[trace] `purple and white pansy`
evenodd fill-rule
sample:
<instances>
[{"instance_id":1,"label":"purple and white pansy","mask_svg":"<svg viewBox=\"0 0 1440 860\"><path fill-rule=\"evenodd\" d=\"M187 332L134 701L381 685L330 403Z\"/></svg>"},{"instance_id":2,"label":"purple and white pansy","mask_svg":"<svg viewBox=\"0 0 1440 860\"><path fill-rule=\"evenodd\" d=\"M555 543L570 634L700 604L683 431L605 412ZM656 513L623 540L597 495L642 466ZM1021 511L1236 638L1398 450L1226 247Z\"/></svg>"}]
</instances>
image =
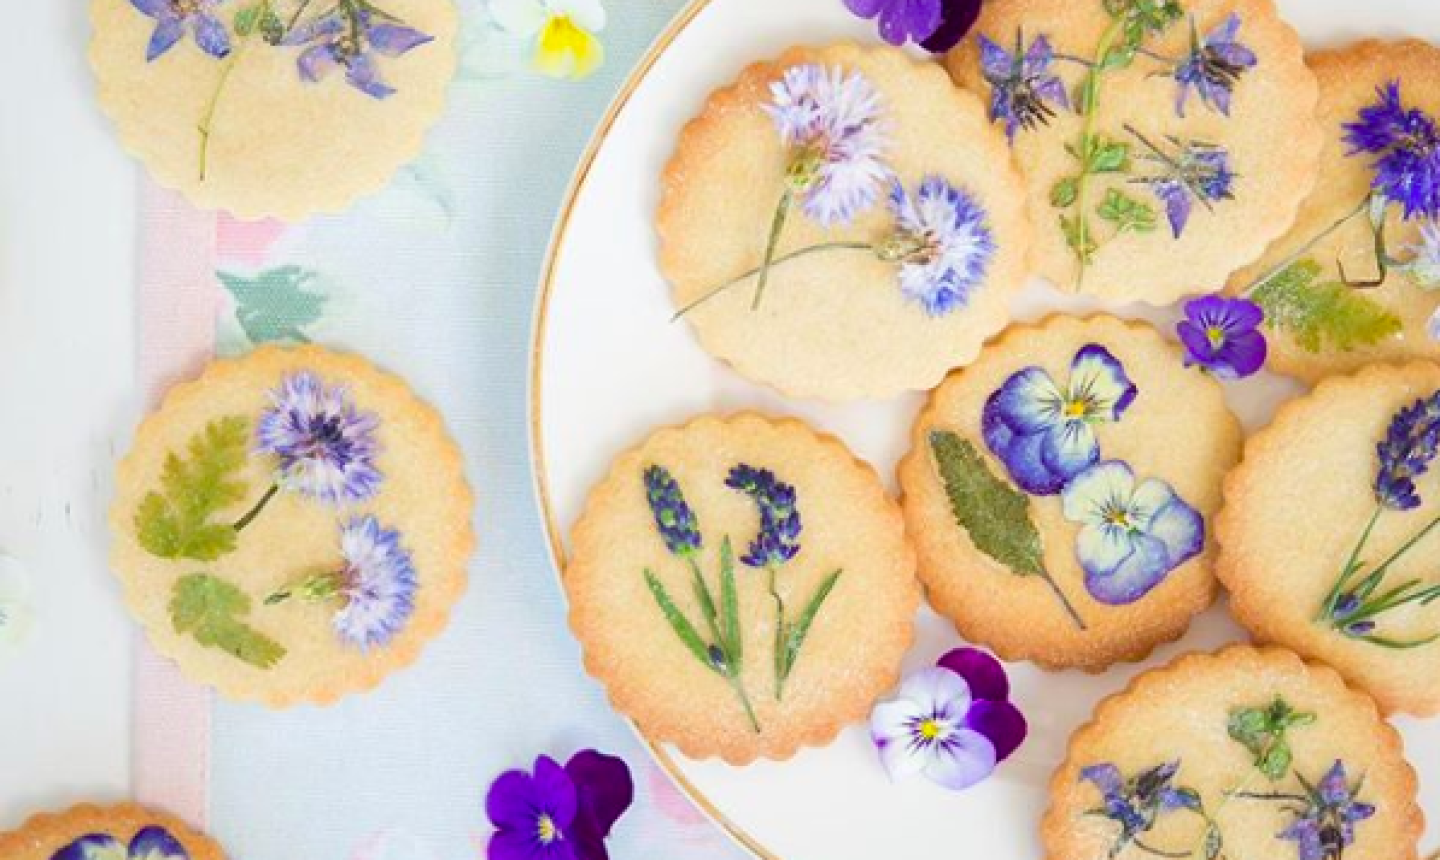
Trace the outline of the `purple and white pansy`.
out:
<instances>
[{"instance_id":1,"label":"purple and white pansy","mask_svg":"<svg viewBox=\"0 0 1440 860\"><path fill-rule=\"evenodd\" d=\"M142 829L126 844L110 834L94 833L81 837L63 848L53 855L52 860L190 860L190 856L182 844L165 827L151 826Z\"/></svg>"},{"instance_id":2,"label":"purple and white pansy","mask_svg":"<svg viewBox=\"0 0 1440 860\"><path fill-rule=\"evenodd\" d=\"M961 648L948 653L934 666L906 677L896 696L877 705L871 716L871 734L886 772L896 782L919 774L950 790L963 790L984 780L1024 742L1028 729L1024 716L1009 700L1009 683L1002 665L992 656L976 649Z\"/></svg>"},{"instance_id":3,"label":"purple and white pansy","mask_svg":"<svg viewBox=\"0 0 1440 860\"><path fill-rule=\"evenodd\" d=\"M1045 370L1034 366L1015 373L988 400L981 419L984 441L1020 488L1033 495L1057 495L1067 482L1100 460L1099 444L1094 431L1095 424L1119 421L1139 392L1120 362L1105 347L1091 343L1079 350L1072 361L1069 379L1063 387Z\"/></svg>"}]
</instances>

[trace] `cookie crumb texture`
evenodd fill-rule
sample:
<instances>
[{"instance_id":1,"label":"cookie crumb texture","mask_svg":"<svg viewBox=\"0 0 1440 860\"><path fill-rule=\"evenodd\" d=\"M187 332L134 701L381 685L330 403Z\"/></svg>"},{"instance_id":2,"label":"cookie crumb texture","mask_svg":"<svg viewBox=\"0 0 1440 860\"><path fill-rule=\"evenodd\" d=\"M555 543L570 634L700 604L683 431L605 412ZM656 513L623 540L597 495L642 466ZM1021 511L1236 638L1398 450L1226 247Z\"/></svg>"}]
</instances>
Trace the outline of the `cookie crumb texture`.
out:
<instances>
[{"instance_id":1,"label":"cookie crumb texture","mask_svg":"<svg viewBox=\"0 0 1440 860\"><path fill-rule=\"evenodd\" d=\"M39 814L26 821L18 830L0 834L0 856L8 860L54 860L59 854L78 840L90 837L93 844L104 845L113 839L115 844L128 848L138 836L148 845L180 846L189 860L226 860L223 850L208 837L193 830L172 815L129 803L107 807L81 805L62 812ZM148 855L128 851L129 857L142 858Z\"/></svg>"},{"instance_id":2,"label":"cookie crumb texture","mask_svg":"<svg viewBox=\"0 0 1440 860\"><path fill-rule=\"evenodd\" d=\"M1042 834L1049 860L1140 860L1157 856L1220 857L1273 860L1343 856L1347 860L1416 860L1424 822L1417 800L1417 772L1404 759L1400 735L1380 717L1370 698L1346 686L1336 672L1282 650L1233 646L1213 655L1195 653L1139 677L1123 692L1102 702L1092 720L1072 737L1066 759L1054 775ZM1207 846L1218 842L1222 851L1207 856ZM1270 750L1263 773L1257 762Z\"/></svg>"}]
</instances>

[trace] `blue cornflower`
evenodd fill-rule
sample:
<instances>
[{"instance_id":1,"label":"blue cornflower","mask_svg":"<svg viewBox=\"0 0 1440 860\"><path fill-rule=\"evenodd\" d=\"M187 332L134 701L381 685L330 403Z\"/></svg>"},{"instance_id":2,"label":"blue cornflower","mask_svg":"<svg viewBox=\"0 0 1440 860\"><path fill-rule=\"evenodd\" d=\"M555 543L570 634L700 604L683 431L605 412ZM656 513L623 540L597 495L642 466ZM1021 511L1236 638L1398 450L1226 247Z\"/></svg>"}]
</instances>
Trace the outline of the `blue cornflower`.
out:
<instances>
[{"instance_id":1,"label":"blue cornflower","mask_svg":"<svg viewBox=\"0 0 1440 860\"><path fill-rule=\"evenodd\" d=\"M197 46L207 54L218 59L228 56L231 51L229 35L224 25L215 14L213 9L224 0L130 0L132 6L157 22L146 50L147 62L154 61L168 51L181 40L187 30L192 33Z\"/></svg>"},{"instance_id":2,"label":"blue cornflower","mask_svg":"<svg viewBox=\"0 0 1440 860\"><path fill-rule=\"evenodd\" d=\"M1120 833L1110 856L1116 856L1136 838L1153 829L1161 816L1165 813L1181 809L1200 810L1200 798L1193 790L1175 786L1175 779L1181 766L1178 760L1145 770L1127 780L1115 764L1103 763L1086 767L1080 771L1080 781L1089 782L1101 791L1104 806L1097 813L1119 825Z\"/></svg>"},{"instance_id":3,"label":"blue cornflower","mask_svg":"<svg viewBox=\"0 0 1440 860\"><path fill-rule=\"evenodd\" d=\"M1405 218L1423 217L1433 219L1440 215L1440 130L1431 116L1417 108L1405 109L1401 97L1400 82L1395 80L1377 89L1378 102L1361 109L1357 121L1344 124L1345 141L1350 147L1349 155L1364 153L1376 156L1372 186L1374 193L1403 207Z\"/></svg>"},{"instance_id":4,"label":"blue cornflower","mask_svg":"<svg viewBox=\"0 0 1440 860\"><path fill-rule=\"evenodd\" d=\"M418 580L409 551L402 545L400 532L382 527L375 516L354 518L342 527L341 546L344 564L338 575L338 593L345 605L334 615L333 626L342 639L358 647L367 648L386 645L402 630L414 612Z\"/></svg>"},{"instance_id":5,"label":"blue cornflower","mask_svg":"<svg viewBox=\"0 0 1440 860\"><path fill-rule=\"evenodd\" d=\"M779 480L771 470L741 464L733 467L726 479L726 486L744 492L756 503L760 516L760 525L756 535L740 561L756 569L782 565L795 557L800 549L799 538L803 528L794 487Z\"/></svg>"},{"instance_id":6,"label":"blue cornflower","mask_svg":"<svg viewBox=\"0 0 1440 860\"><path fill-rule=\"evenodd\" d=\"M1176 106L1177 115L1184 117L1188 98L1192 88L1205 105L1224 115L1229 116L1234 87L1245 72L1258 64L1258 59L1254 52L1237 39L1242 19L1233 13L1220 25L1202 39L1192 16L1191 25L1192 36L1190 53L1175 67L1174 76L1179 85Z\"/></svg>"},{"instance_id":7,"label":"blue cornflower","mask_svg":"<svg viewBox=\"0 0 1440 860\"><path fill-rule=\"evenodd\" d=\"M1360 788L1349 786L1343 762L1337 760L1318 785L1313 786L1300 777L1308 798L1308 805L1297 814L1296 821L1276 838L1298 842L1300 860L1338 860L1355 840L1355 825L1374 816L1377 810L1373 805L1356 801L1355 796Z\"/></svg>"},{"instance_id":8,"label":"blue cornflower","mask_svg":"<svg viewBox=\"0 0 1440 860\"><path fill-rule=\"evenodd\" d=\"M891 196L891 208L897 223L897 235L878 249L882 258L899 262L901 292L907 298L920 304L931 317L943 316L966 305L972 292L982 283L995 252L996 246L985 210L971 194L955 187L942 177L929 175L921 183L913 199L897 179L894 183Z\"/></svg>"},{"instance_id":9,"label":"blue cornflower","mask_svg":"<svg viewBox=\"0 0 1440 860\"><path fill-rule=\"evenodd\" d=\"M182 844L165 828L158 826L149 826L138 831L127 845L109 834L97 833L88 834L76 840L55 853L52 860L189 860L190 856Z\"/></svg>"},{"instance_id":10,"label":"blue cornflower","mask_svg":"<svg viewBox=\"0 0 1440 860\"><path fill-rule=\"evenodd\" d=\"M378 491L383 477L374 463L380 449L375 435L379 425L376 415L356 409L343 386L327 387L314 373L303 371L288 376L270 396L273 406L262 415L257 428L257 451L279 458L277 482L281 487L333 505L361 502L372 498Z\"/></svg>"},{"instance_id":11,"label":"blue cornflower","mask_svg":"<svg viewBox=\"0 0 1440 860\"><path fill-rule=\"evenodd\" d=\"M1048 123L1056 114L1056 109L1068 109L1070 105L1065 83L1050 70L1055 58L1048 38L1043 35L1037 37L1026 50L1022 33L1017 32L1015 50L1012 54L983 34L978 37L981 54L981 72L992 89L990 113L992 121L1003 122L1007 136L1012 143L1019 129L1032 130Z\"/></svg>"},{"instance_id":12,"label":"blue cornflower","mask_svg":"<svg viewBox=\"0 0 1440 860\"><path fill-rule=\"evenodd\" d=\"M1376 446L1379 465L1375 482L1375 498L1383 508L1405 512L1419 507L1422 502L1413 479L1426 473L1440 448L1440 391L1433 395L1397 412L1390 425L1385 439Z\"/></svg>"},{"instance_id":13,"label":"blue cornflower","mask_svg":"<svg viewBox=\"0 0 1440 860\"><path fill-rule=\"evenodd\" d=\"M643 479L647 500L652 512L657 530L671 553L683 557L692 556L702 548L703 543L696 516L686 501L678 483L670 472L662 466L651 465L643 472Z\"/></svg>"},{"instance_id":14,"label":"blue cornflower","mask_svg":"<svg viewBox=\"0 0 1440 860\"><path fill-rule=\"evenodd\" d=\"M288 45L309 45L297 58L298 73L306 82L317 82L334 69L342 67L346 70L346 80L353 87L376 99L384 99L396 91L381 79L375 55L395 57L433 41L434 37L404 25L389 16L377 14L367 5L350 0L343 0L331 12L296 28L285 36L282 43Z\"/></svg>"}]
</instances>

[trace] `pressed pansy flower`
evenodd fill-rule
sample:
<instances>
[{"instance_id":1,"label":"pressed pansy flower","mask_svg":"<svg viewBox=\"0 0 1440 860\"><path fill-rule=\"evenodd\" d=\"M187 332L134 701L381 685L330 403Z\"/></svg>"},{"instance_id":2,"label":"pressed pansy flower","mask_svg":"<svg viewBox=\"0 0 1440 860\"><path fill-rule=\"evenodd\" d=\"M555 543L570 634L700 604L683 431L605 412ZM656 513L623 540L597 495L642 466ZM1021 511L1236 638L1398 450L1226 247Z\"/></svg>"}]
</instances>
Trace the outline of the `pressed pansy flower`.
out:
<instances>
[{"instance_id":1,"label":"pressed pansy flower","mask_svg":"<svg viewBox=\"0 0 1440 860\"><path fill-rule=\"evenodd\" d=\"M516 770L505 772L492 785L487 796L487 813L496 830L487 849L488 860L609 860L605 842L615 823L633 802L633 783L628 767L620 759L589 750L578 753L563 767L546 755L538 757L531 772Z\"/></svg>"},{"instance_id":2,"label":"pressed pansy flower","mask_svg":"<svg viewBox=\"0 0 1440 860\"><path fill-rule=\"evenodd\" d=\"M1175 785L1180 766L1180 761L1173 761L1143 771L1127 779L1115 764L1103 763L1086 767L1080 771L1080 781L1091 783L1102 795L1103 805L1095 812L1118 825L1120 829L1110 856L1117 856L1133 842L1152 830L1164 814L1180 810L1198 811L1201 806L1200 798L1193 790Z\"/></svg>"},{"instance_id":3,"label":"pressed pansy flower","mask_svg":"<svg viewBox=\"0 0 1440 860\"><path fill-rule=\"evenodd\" d=\"M347 392L342 386L327 387L315 374L305 371L289 375L271 395L272 407L261 416L257 430L257 450L278 457L277 482L279 486L336 506L368 500L377 493L383 477L374 462L379 450L376 434L379 420L373 414L360 411L349 401Z\"/></svg>"},{"instance_id":4,"label":"pressed pansy flower","mask_svg":"<svg viewBox=\"0 0 1440 860\"><path fill-rule=\"evenodd\" d=\"M167 52L179 42L187 32L191 33L197 46L208 55L222 59L231 53L231 44L228 32L217 16L216 9L224 0L130 0L133 7L157 22L147 47L147 60L152 62Z\"/></svg>"},{"instance_id":5,"label":"pressed pansy flower","mask_svg":"<svg viewBox=\"0 0 1440 860\"><path fill-rule=\"evenodd\" d=\"M944 53L955 47L978 19L982 0L845 0L845 4L850 11L863 18L877 20L882 39L897 47L913 41L933 53Z\"/></svg>"},{"instance_id":6,"label":"pressed pansy flower","mask_svg":"<svg viewBox=\"0 0 1440 860\"><path fill-rule=\"evenodd\" d=\"M1099 460L1099 444L1092 425L1098 423L1119 421L1135 398L1138 390L1128 377L1121 362L1103 347L1092 343L1079 350L1072 361L1068 383L1062 388L1046 370L1033 366L1013 374L988 400L982 416L982 432L988 448L1000 459L1015 482L1026 492L1037 495L1055 495L1068 481Z\"/></svg>"},{"instance_id":7,"label":"pressed pansy flower","mask_svg":"<svg viewBox=\"0 0 1440 860\"><path fill-rule=\"evenodd\" d=\"M1252 375L1263 367L1269 348L1260 327L1264 319L1263 310L1252 301L1241 298L1227 299L1216 295L1189 301L1185 306L1186 318L1178 324L1177 330L1186 350L1186 366L1197 366L1223 379L1238 379Z\"/></svg>"},{"instance_id":8,"label":"pressed pansy flower","mask_svg":"<svg viewBox=\"0 0 1440 860\"><path fill-rule=\"evenodd\" d=\"M397 57L432 41L433 37L408 26L358 0L341 0L332 11L295 28L284 36L282 44L307 46L296 61L301 79L316 83L337 68L344 68L347 82L355 88L374 98L383 99L395 93L395 89L381 79L377 56Z\"/></svg>"},{"instance_id":9,"label":"pressed pansy flower","mask_svg":"<svg viewBox=\"0 0 1440 860\"><path fill-rule=\"evenodd\" d=\"M498 25L509 34L525 41L531 46L533 66L541 73L554 78L582 79L594 72L604 62L604 47L595 34L604 30L607 22L606 11L600 0L491 0L490 11Z\"/></svg>"},{"instance_id":10,"label":"pressed pansy flower","mask_svg":"<svg viewBox=\"0 0 1440 860\"><path fill-rule=\"evenodd\" d=\"M1293 824L1281 833L1278 838L1297 842L1300 860L1339 860L1356 840L1356 825L1374 816L1377 810L1373 805L1356 801L1359 785L1353 786L1349 784L1343 763L1337 760L1318 785L1309 785L1301 776L1301 782L1305 787L1308 801L1303 811L1299 811Z\"/></svg>"},{"instance_id":11,"label":"pressed pansy flower","mask_svg":"<svg viewBox=\"0 0 1440 860\"><path fill-rule=\"evenodd\" d=\"M997 764L1010 756L1023 742L1027 729L1023 715L1008 700L1009 685L1002 666L992 656L973 649L958 649L944 656L937 666L913 674L904 681L896 697L877 705L871 717L871 734L887 773L896 781L920 774L949 789L958 790L970 787L990 776Z\"/></svg>"},{"instance_id":12,"label":"pressed pansy flower","mask_svg":"<svg viewBox=\"0 0 1440 860\"><path fill-rule=\"evenodd\" d=\"M1156 478L1138 482L1132 469L1121 461L1106 461L1088 469L1066 484L1062 497L1062 508L1065 518L1081 525L1076 548L1088 591L1097 601L1109 605L1133 604L1161 583L1172 570L1199 554L1204 545L1205 529L1202 515L1177 495L1169 484Z\"/></svg>"},{"instance_id":13,"label":"pressed pansy flower","mask_svg":"<svg viewBox=\"0 0 1440 860\"><path fill-rule=\"evenodd\" d=\"M1007 52L1002 46L983 35L979 36L982 74L992 88L990 112L991 120L1004 123L1006 133L1012 143L1019 130L1031 130L1049 123L1059 109L1068 109L1070 105L1065 83L1050 70L1056 58L1047 36L1037 36L1027 49L1023 44L1023 34L1017 33L1014 53Z\"/></svg>"},{"instance_id":14,"label":"pressed pansy flower","mask_svg":"<svg viewBox=\"0 0 1440 860\"><path fill-rule=\"evenodd\" d=\"M906 298L919 304L932 317L942 316L965 306L972 292L981 285L997 249L985 210L971 194L955 187L942 177L930 176L922 181L913 198L898 180L893 183L890 206L896 220L897 234L877 250L881 258L898 262L901 291Z\"/></svg>"},{"instance_id":15,"label":"pressed pansy flower","mask_svg":"<svg viewBox=\"0 0 1440 860\"><path fill-rule=\"evenodd\" d=\"M647 467L643 474L644 491L658 532L672 554L683 557L692 556L700 550L703 542L696 517L688 504L678 483L668 469L655 465Z\"/></svg>"},{"instance_id":16,"label":"pressed pansy flower","mask_svg":"<svg viewBox=\"0 0 1440 860\"><path fill-rule=\"evenodd\" d=\"M794 558L800 550L799 540L802 524L794 487L777 479L773 471L740 464L731 469L726 480L726 486L741 491L755 501L760 517L760 524L756 535L741 559L742 563L755 568L770 568L782 565Z\"/></svg>"},{"instance_id":17,"label":"pressed pansy flower","mask_svg":"<svg viewBox=\"0 0 1440 860\"><path fill-rule=\"evenodd\" d=\"M1234 87L1245 72L1258 65L1258 58L1252 50L1240 42L1238 36L1242 21L1238 15L1232 14L1219 26L1202 38L1193 19L1191 23L1192 41L1190 53L1176 66L1174 76L1179 85L1176 107L1179 116L1184 117L1189 96L1192 89L1205 105L1222 114L1229 116Z\"/></svg>"},{"instance_id":18,"label":"pressed pansy flower","mask_svg":"<svg viewBox=\"0 0 1440 860\"><path fill-rule=\"evenodd\" d=\"M1401 205L1406 219L1424 217L1432 220L1440 216L1440 132L1433 118L1418 108L1407 109L1402 102L1400 81L1394 80L1377 90L1378 100L1361 110L1357 120L1344 125L1345 141L1350 147L1350 156L1365 153L1375 156L1372 186L1374 192L1387 200Z\"/></svg>"},{"instance_id":19,"label":"pressed pansy flower","mask_svg":"<svg viewBox=\"0 0 1440 860\"><path fill-rule=\"evenodd\" d=\"M188 853L180 842L165 828L158 826L149 826L137 832L127 845L109 834L89 834L78 839L56 853L51 860L190 860Z\"/></svg>"}]
</instances>

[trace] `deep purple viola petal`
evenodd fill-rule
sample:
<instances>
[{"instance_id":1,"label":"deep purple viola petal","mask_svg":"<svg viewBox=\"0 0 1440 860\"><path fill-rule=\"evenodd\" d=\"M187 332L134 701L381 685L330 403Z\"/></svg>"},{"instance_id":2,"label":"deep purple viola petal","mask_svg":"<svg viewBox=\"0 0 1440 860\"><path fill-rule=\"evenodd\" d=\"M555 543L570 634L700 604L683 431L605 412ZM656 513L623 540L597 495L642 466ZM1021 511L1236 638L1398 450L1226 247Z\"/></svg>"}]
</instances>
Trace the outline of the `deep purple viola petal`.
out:
<instances>
[{"instance_id":1,"label":"deep purple viola petal","mask_svg":"<svg viewBox=\"0 0 1440 860\"><path fill-rule=\"evenodd\" d=\"M197 13L191 17L196 43L204 52L217 59L227 57L231 51L231 45L228 33L224 25L213 15L206 13Z\"/></svg>"},{"instance_id":2,"label":"deep purple viola petal","mask_svg":"<svg viewBox=\"0 0 1440 860\"><path fill-rule=\"evenodd\" d=\"M900 46L911 40L920 41L932 35L941 23L940 0L891 0L881 11L879 17L879 30L883 39L893 45Z\"/></svg>"},{"instance_id":3,"label":"deep purple viola petal","mask_svg":"<svg viewBox=\"0 0 1440 860\"><path fill-rule=\"evenodd\" d=\"M567 772L552 758L542 755L537 758L533 770L535 788L544 801L546 808L561 831L567 830L574 821L578 805L578 796L575 784Z\"/></svg>"},{"instance_id":4,"label":"deep purple viola petal","mask_svg":"<svg viewBox=\"0 0 1440 860\"><path fill-rule=\"evenodd\" d=\"M88 860L96 856L123 856L125 852L124 846L113 837L107 834L91 834L80 838L63 848L53 856L52 860Z\"/></svg>"},{"instance_id":5,"label":"deep purple viola petal","mask_svg":"<svg viewBox=\"0 0 1440 860\"><path fill-rule=\"evenodd\" d=\"M182 37L184 33L184 24L181 19L173 17L159 19L147 47L147 61L154 61L172 48Z\"/></svg>"},{"instance_id":6,"label":"deep purple viola petal","mask_svg":"<svg viewBox=\"0 0 1440 860\"><path fill-rule=\"evenodd\" d=\"M368 42L373 49L383 55L392 57L399 56L419 46L434 41L434 37L413 28L401 25L382 23L371 26L367 32Z\"/></svg>"},{"instance_id":7,"label":"deep purple viola petal","mask_svg":"<svg viewBox=\"0 0 1440 860\"><path fill-rule=\"evenodd\" d=\"M866 19L873 19L889 4L890 0L844 0L846 6L853 14Z\"/></svg>"},{"instance_id":8,"label":"deep purple viola petal","mask_svg":"<svg viewBox=\"0 0 1440 860\"><path fill-rule=\"evenodd\" d=\"M487 817L498 828L523 830L533 828L535 817L543 799L538 790L531 775L521 770L511 770L500 775L491 785L486 802Z\"/></svg>"},{"instance_id":9,"label":"deep purple viola petal","mask_svg":"<svg viewBox=\"0 0 1440 860\"><path fill-rule=\"evenodd\" d=\"M129 858L143 858L143 860L189 860L189 855L181 843L165 828L157 826L141 829L131 841L129 848Z\"/></svg>"},{"instance_id":10,"label":"deep purple viola petal","mask_svg":"<svg viewBox=\"0 0 1440 860\"><path fill-rule=\"evenodd\" d=\"M929 38L922 40L920 44L927 51L937 54L947 53L958 45L973 28L980 15L982 0L944 0L941 4L942 12L940 25Z\"/></svg>"},{"instance_id":11,"label":"deep purple viola petal","mask_svg":"<svg viewBox=\"0 0 1440 860\"><path fill-rule=\"evenodd\" d=\"M1004 667L992 654L975 648L963 647L952 650L940 658L937 665L961 676L968 684L973 698L1001 702L1008 700L1010 687Z\"/></svg>"},{"instance_id":12,"label":"deep purple viola petal","mask_svg":"<svg viewBox=\"0 0 1440 860\"><path fill-rule=\"evenodd\" d=\"M1177 332L1186 350L1186 365L1210 368L1216 357L1216 351L1208 336L1202 328L1190 320L1182 320L1177 326Z\"/></svg>"},{"instance_id":13,"label":"deep purple viola petal","mask_svg":"<svg viewBox=\"0 0 1440 860\"><path fill-rule=\"evenodd\" d=\"M376 99L384 99L394 94L395 90L380 79L378 66L370 56L362 54L351 58L348 63L346 79L355 88Z\"/></svg>"},{"instance_id":14,"label":"deep purple viola petal","mask_svg":"<svg viewBox=\"0 0 1440 860\"><path fill-rule=\"evenodd\" d=\"M1264 335L1255 329L1228 337L1218 356L1236 378L1245 378L1259 371L1265 364L1268 354L1268 344Z\"/></svg>"},{"instance_id":15,"label":"deep purple viola petal","mask_svg":"<svg viewBox=\"0 0 1440 860\"><path fill-rule=\"evenodd\" d=\"M1003 762L1022 745L1028 734L1028 725L1026 719L1016 706L1007 701L978 701L973 703L965 718L965 725L986 737L995 746L997 762Z\"/></svg>"},{"instance_id":16,"label":"deep purple viola petal","mask_svg":"<svg viewBox=\"0 0 1440 860\"><path fill-rule=\"evenodd\" d=\"M308 47L300 53L297 59L297 66L301 79L310 82L317 82L338 65L331 47L327 44L319 44Z\"/></svg>"},{"instance_id":17,"label":"deep purple viola petal","mask_svg":"<svg viewBox=\"0 0 1440 860\"><path fill-rule=\"evenodd\" d=\"M615 822L626 812L633 802L634 786L630 769L622 759L592 750L584 750L572 757L565 765L565 769L576 789L580 808L591 813L602 837L608 836Z\"/></svg>"}]
</instances>

